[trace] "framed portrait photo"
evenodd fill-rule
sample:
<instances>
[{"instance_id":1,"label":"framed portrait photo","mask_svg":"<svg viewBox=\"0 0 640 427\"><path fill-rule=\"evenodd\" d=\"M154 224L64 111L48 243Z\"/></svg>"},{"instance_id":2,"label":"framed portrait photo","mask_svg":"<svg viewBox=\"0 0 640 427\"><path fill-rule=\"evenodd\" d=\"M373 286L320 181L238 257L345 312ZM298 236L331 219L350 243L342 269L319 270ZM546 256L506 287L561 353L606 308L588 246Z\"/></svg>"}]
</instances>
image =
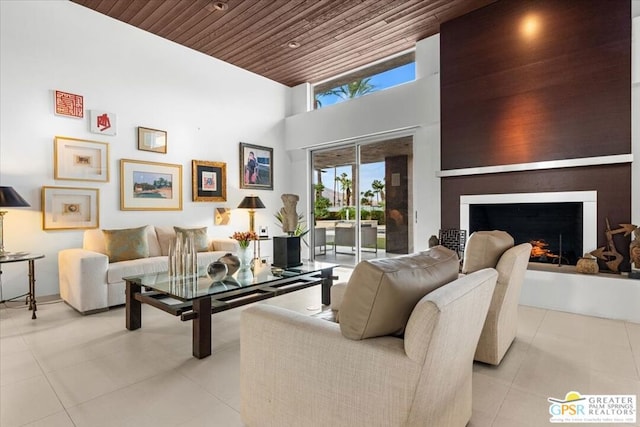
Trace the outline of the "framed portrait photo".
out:
<instances>
[{"instance_id":1,"label":"framed portrait photo","mask_svg":"<svg viewBox=\"0 0 640 427\"><path fill-rule=\"evenodd\" d=\"M273 148L244 143L240 143L240 188L249 189L258 189L273 190Z\"/></svg>"},{"instance_id":2,"label":"framed portrait photo","mask_svg":"<svg viewBox=\"0 0 640 427\"><path fill-rule=\"evenodd\" d=\"M226 201L226 163L220 162L216 162L192 160L192 200L198 202L203 202Z\"/></svg>"},{"instance_id":3,"label":"framed portrait photo","mask_svg":"<svg viewBox=\"0 0 640 427\"><path fill-rule=\"evenodd\" d=\"M126 159L120 159L121 187L120 196L121 210L182 210L182 165L141 161Z\"/></svg>"},{"instance_id":4,"label":"framed portrait photo","mask_svg":"<svg viewBox=\"0 0 640 427\"><path fill-rule=\"evenodd\" d=\"M148 151L166 154L167 152L167 132L160 130L142 127L138 127L138 150Z\"/></svg>"},{"instance_id":5,"label":"framed portrait photo","mask_svg":"<svg viewBox=\"0 0 640 427\"><path fill-rule=\"evenodd\" d=\"M54 178L61 180L92 181L109 182L109 145L108 143L56 136L54 139Z\"/></svg>"},{"instance_id":6,"label":"framed portrait photo","mask_svg":"<svg viewBox=\"0 0 640 427\"><path fill-rule=\"evenodd\" d=\"M93 188L53 187L46 186L42 188L42 201L43 225L43 230L65 230L99 228L99 189Z\"/></svg>"}]
</instances>

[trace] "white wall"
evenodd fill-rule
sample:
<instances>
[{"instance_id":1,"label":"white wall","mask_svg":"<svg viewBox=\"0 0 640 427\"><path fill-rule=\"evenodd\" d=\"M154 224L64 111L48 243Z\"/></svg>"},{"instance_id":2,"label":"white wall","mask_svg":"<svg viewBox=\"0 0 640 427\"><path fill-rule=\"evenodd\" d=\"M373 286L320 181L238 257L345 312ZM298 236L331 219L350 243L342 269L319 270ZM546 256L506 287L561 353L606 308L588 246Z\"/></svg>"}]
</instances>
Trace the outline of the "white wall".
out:
<instances>
[{"instance_id":1,"label":"white wall","mask_svg":"<svg viewBox=\"0 0 640 427\"><path fill-rule=\"evenodd\" d=\"M396 132L414 134L414 164L413 168L414 198L413 202L418 218L413 237L415 251L427 248L429 235L437 234L440 224L440 182L434 173L440 169L440 141L439 56L439 34L419 42L416 47L416 81L361 97L350 101L287 117L285 123L285 138L287 150L294 152L347 140L361 138L369 140L384 139L384 134ZM298 154L292 157L296 177L306 173L306 181L296 180L295 193L308 195L310 186L307 160L305 156Z\"/></svg>"},{"instance_id":2,"label":"white wall","mask_svg":"<svg viewBox=\"0 0 640 427\"><path fill-rule=\"evenodd\" d=\"M100 191L100 228L122 228L148 224L171 225L207 225L212 236L229 236L234 230L245 230L248 225L248 213L234 209L230 226L213 225L213 207L236 207L244 195L258 194L268 208L256 213L256 225L268 225L271 231L277 229L272 215L281 207L280 194L291 191L287 165L290 161L283 144L285 111L288 103L289 89L277 83L181 46L67 1L0 1L1 28L0 89L1 94L0 155L0 185L12 186L31 204L31 208L9 209L5 223L5 245L7 250L45 253L46 258L36 262L37 295L58 294L57 251L82 245L82 231L42 231L40 193L42 186L98 187ZM158 212L119 211L119 160L123 158L179 164L183 166L183 210ZM101 183L53 180L53 139L55 135L109 142L111 182ZM239 190L239 145L240 141L274 147L274 191ZM117 113L117 136L90 134L87 120L54 116L52 92L56 89L84 95L85 113L92 108ZM191 201L191 163L192 159L227 162L227 203L196 203ZM168 131L168 151L166 155L136 150L136 126L162 129ZM25 292L27 264L4 264L2 277L3 297L9 297Z\"/></svg>"}]
</instances>

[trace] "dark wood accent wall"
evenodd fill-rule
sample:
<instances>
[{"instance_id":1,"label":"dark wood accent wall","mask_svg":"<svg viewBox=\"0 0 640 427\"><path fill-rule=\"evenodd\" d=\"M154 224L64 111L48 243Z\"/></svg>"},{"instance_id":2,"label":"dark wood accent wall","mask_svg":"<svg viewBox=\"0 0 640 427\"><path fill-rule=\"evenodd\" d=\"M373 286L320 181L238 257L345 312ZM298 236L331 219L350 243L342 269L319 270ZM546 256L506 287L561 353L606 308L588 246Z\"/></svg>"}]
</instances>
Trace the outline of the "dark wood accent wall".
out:
<instances>
[{"instance_id":1,"label":"dark wood accent wall","mask_svg":"<svg viewBox=\"0 0 640 427\"><path fill-rule=\"evenodd\" d=\"M472 176L450 177L442 180L442 229L459 228L460 196L465 195L568 191L597 191L598 246L604 246L606 242L604 231L606 226L604 218L609 218L612 228L617 228L618 224L630 222L631 216L630 194L631 172L631 164L619 164L588 167L565 168L561 169L503 173ZM616 247L628 261L629 237L615 236ZM588 251L596 248L584 248Z\"/></svg>"},{"instance_id":2,"label":"dark wood accent wall","mask_svg":"<svg viewBox=\"0 0 640 427\"><path fill-rule=\"evenodd\" d=\"M502 0L441 25L441 70L442 170L450 169L631 153L631 9L630 0Z\"/></svg>"},{"instance_id":3,"label":"dark wood accent wall","mask_svg":"<svg viewBox=\"0 0 640 427\"><path fill-rule=\"evenodd\" d=\"M445 170L631 153L631 0L502 0L441 25L441 168ZM612 227L631 220L631 164L621 164L451 177L441 179L442 200L441 213L442 229L459 227L459 195L594 190L598 192L598 245L605 245L605 218L609 217ZM628 255L628 246L617 236L617 249Z\"/></svg>"}]
</instances>

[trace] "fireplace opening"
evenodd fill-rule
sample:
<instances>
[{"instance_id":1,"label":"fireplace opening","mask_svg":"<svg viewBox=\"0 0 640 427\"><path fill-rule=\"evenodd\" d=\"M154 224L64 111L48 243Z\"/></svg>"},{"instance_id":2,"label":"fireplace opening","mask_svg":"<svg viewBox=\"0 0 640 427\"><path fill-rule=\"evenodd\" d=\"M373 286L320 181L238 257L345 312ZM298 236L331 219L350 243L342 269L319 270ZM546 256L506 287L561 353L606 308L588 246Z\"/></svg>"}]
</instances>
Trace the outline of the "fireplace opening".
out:
<instances>
[{"instance_id":1,"label":"fireplace opening","mask_svg":"<svg viewBox=\"0 0 640 427\"><path fill-rule=\"evenodd\" d=\"M523 203L501 204L470 204L469 209L469 232L489 230L503 230L512 235L516 244L530 242L533 246L530 261L543 263L558 264L561 259L562 264L575 265L583 250L583 202L559 202L557 203Z\"/></svg>"}]
</instances>

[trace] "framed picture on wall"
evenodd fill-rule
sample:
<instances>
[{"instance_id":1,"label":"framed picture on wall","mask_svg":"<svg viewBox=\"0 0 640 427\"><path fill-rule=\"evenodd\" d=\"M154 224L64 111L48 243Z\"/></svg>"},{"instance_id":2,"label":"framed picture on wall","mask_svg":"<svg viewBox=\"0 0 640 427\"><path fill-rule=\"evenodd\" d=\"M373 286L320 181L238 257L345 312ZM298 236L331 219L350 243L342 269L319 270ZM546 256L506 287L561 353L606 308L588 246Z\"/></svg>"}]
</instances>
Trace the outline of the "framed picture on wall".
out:
<instances>
[{"instance_id":1,"label":"framed picture on wall","mask_svg":"<svg viewBox=\"0 0 640 427\"><path fill-rule=\"evenodd\" d=\"M198 202L226 201L226 163L220 162L216 162L192 160L192 200Z\"/></svg>"},{"instance_id":2,"label":"framed picture on wall","mask_svg":"<svg viewBox=\"0 0 640 427\"><path fill-rule=\"evenodd\" d=\"M217 225L228 225L230 220L231 211L230 208L224 207L217 207L219 208L215 208L214 215L214 224Z\"/></svg>"},{"instance_id":3,"label":"framed picture on wall","mask_svg":"<svg viewBox=\"0 0 640 427\"><path fill-rule=\"evenodd\" d=\"M273 148L244 143L240 143L240 188L249 189L260 189L273 190Z\"/></svg>"},{"instance_id":4,"label":"framed picture on wall","mask_svg":"<svg viewBox=\"0 0 640 427\"><path fill-rule=\"evenodd\" d=\"M182 210L182 165L150 162L126 159L120 159L121 187L120 194L121 210Z\"/></svg>"},{"instance_id":5,"label":"framed picture on wall","mask_svg":"<svg viewBox=\"0 0 640 427\"><path fill-rule=\"evenodd\" d=\"M108 143L57 136L54 139L54 178L61 180L72 180L109 182L109 147Z\"/></svg>"},{"instance_id":6,"label":"framed picture on wall","mask_svg":"<svg viewBox=\"0 0 640 427\"><path fill-rule=\"evenodd\" d=\"M160 130L142 127L138 127L138 150L148 151L166 154L167 152L167 132Z\"/></svg>"},{"instance_id":7,"label":"framed picture on wall","mask_svg":"<svg viewBox=\"0 0 640 427\"><path fill-rule=\"evenodd\" d=\"M42 198L43 230L65 230L99 228L99 190L94 188L54 187L44 186L41 194Z\"/></svg>"}]
</instances>

